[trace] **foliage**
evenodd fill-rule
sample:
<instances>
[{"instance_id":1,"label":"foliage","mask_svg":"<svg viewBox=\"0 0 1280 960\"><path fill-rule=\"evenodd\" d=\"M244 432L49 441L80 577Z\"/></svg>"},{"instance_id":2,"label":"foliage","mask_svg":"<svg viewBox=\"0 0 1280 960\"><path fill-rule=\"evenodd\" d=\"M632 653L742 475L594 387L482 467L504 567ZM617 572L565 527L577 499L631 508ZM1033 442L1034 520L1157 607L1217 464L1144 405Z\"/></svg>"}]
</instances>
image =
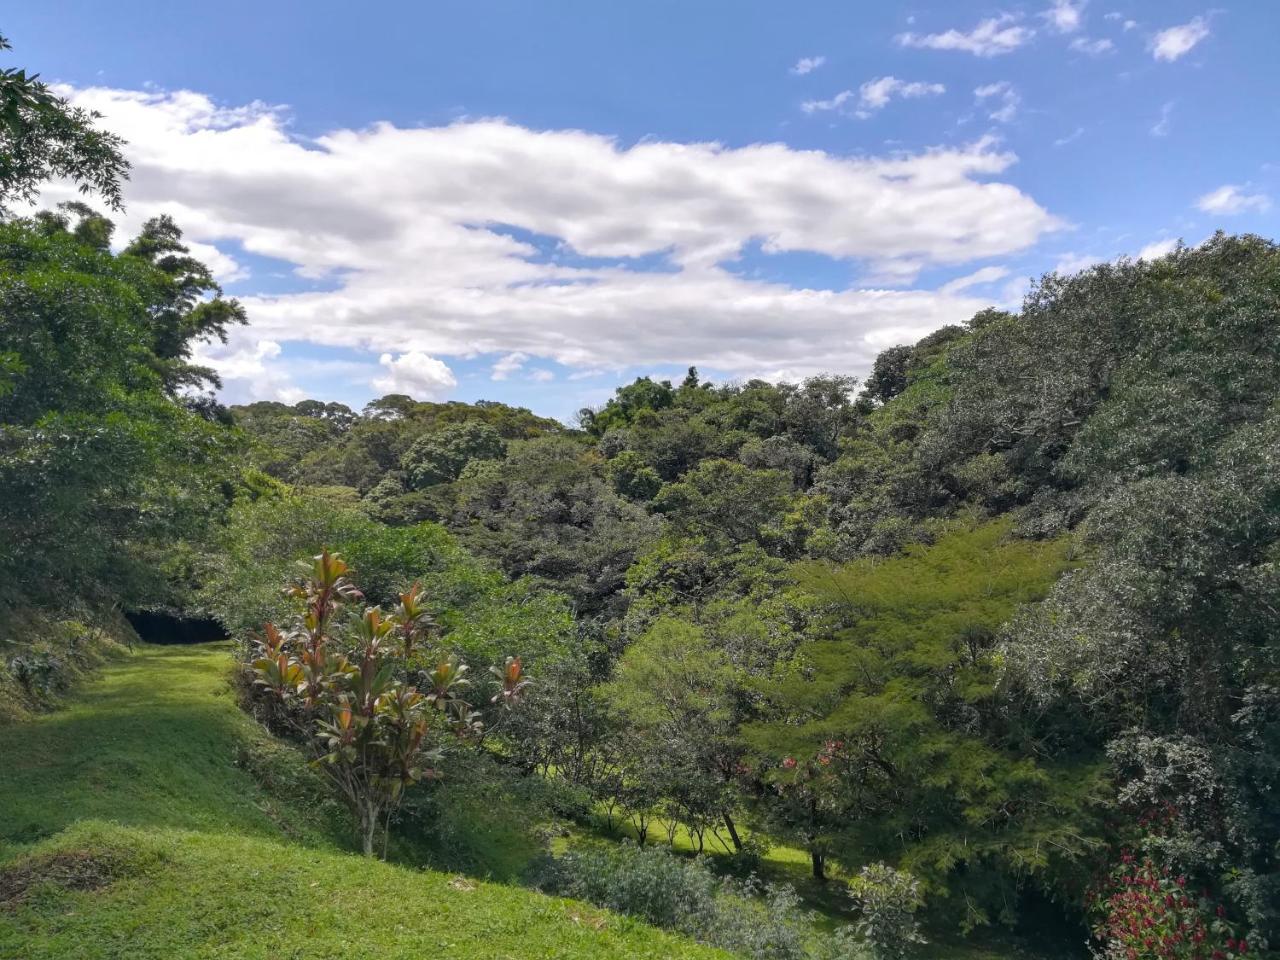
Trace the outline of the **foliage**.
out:
<instances>
[{"instance_id":1,"label":"foliage","mask_svg":"<svg viewBox=\"0 0 1280 960\"><path fill-rule=\"evenodd\" d=\"M654 538L656 525L641 507L618 496L603 475L598 457L588 448L568 438L551 437L511 444L506 460L472 464L458 480L455 527L464 543L479 555L493 558L510 577L533 576L573 596L579 615L587 616L616 611L625 574L637 554Z\"/></svg>"},{"instance_id":2,"label":"foliage","mask_svg":"<svg viewBox=\"0 0 1280 960\"><path fill-rule=\"evenodd\" d=\"M905 957L912 945L926 942L921 934L916 913L924 904L919 882L912 875L881 863L866 865L849 883L849 894L858 912L855 928L869 948L872 957L889 959Z\"/></svg>"},{"instance_id":3,"label":"foliage","mask_svg":"<svg viewBox=\"0 0 1280 960\"><path fill-rule=\"evenodd\" d=\"M438 484L456 480L469 462L501 459L505 455L506 444L496 430L487 424L468 421L448 426L437 433L426 435L417 440L402 458L401 464L411 489L421 489Z\"/></svg>"},{"instance_id":4,"label":"foliage","mask_svg":"<svg viewBox=\"0 0 1280 960\"><path fill-rule=\"evenodd\" d=\"M684 860L660 847L641 848L626 844L612 848L583 848L543 863L537 878L540 885L562 894L589 901L683 933L705 943L719 946L752 960L800 960L807 956L807 920L793 891L779 886L766 887L753 878L747 881L717 880L702 859Z\"/></svg>"},{"instance_id":5,"label":"foliage","mask_svg":"<svg viewBox=\"0 0 1280 960\"><path fill-rule=\"evenodd\" d=\"M1092 913L1096 919L1095 935L1101 946L1101 955L1111 960L1156 960L1160 958L1186 958L1190 960L1222 960L1229 956L1246 956L1251 951L1247 939L1236 935L1231 924L1224 920L1225 908L1211 902L1204 892L1197 893L1188 886L1188 877L1181 875L1174 876L1168 868L1159 866L1149 858L1140 859L1126 851L1102 888L1092 895Z\"/></svg>"},{"instance_id":6,"label":"foliage","mask_svg":"<svg viewBox=\"0 0 1280 960\"><path fill-rule=\"evenodd\" d=\"M426 738L434 718L439 717L460 737L480 732L482 718L460 694L469 683L466 665L448 659L435 664L424 692L402 680L415 641L429 625L417 586L402 594L399 608L387 617L378 606L368 607L342 631L340 615L347 604L364 598L347 577L348 565L339 557L325 552L315 558L307 577L289 590L303 610L297 626L288 634L267 623L252 664L256 684L280 702L284 709L278 716L306 738L316 753L318 765L358 822L363 853L370 857L379 825L385 830L407 787L434 773L428 765L440 755L427 749ZM506 710L514 706L527 684L518 659L509 658L503 668L494 668L502 686L492 700ZM403 644L398 659L393 643Z\"/></svg>"},{"instance_id":7,"label":"foliage","mask_svg":"<svg viewBox=\"0 0 1280 960\"><path fill-rule=\"evenodd\" d=\"M61 591L92 602L132 602L165 594L168 558L176 540L200 541L225 504L224 485L239 444L226 427L174 393L204 375L185 363L193 341L220 334L240 313L233 301L192 298L213 292L201 279L204 268L178 255L176 228L161 231L163 243L144 252L133 244L118 256L85 241L57 222L11 221L0 225L0 355L7 356L8 379L0 400L0 558L5 593L56 604ZM144 237L157 228L155 220L144 227Z\"/></svg>"},{"instance_id":8,"label":"foliage","mask_svg":"<svg viewBox=\"0 0 1280 960\"><path fill-rule=\"evenodd\" d=\"M1036 759L1026 743L1035 733L1008 715L1001 702L997 638L1000 625L1022 604L1036 601L1067 566L1063 544L1012 540L1008 521L958 527L929 547L915 547L882 562L862 561L839 568L812 566L802 573L804 583L831 607L831 637L800 645L795 672L771 683L767 692L776 713L747 727L746 736L757 755L757 774L768 788L768 820L806 846L814 856L814 873L821 878L824 856L835 852L845 863L892 855L936 889L963 883L968 923L985 921L987 909L1005 901L1012 878L1065 868L1089 852L1089 788L1097 772L1071 763Z\"/></svg>"},{"instance_id":9,"label":"foliage","mask_svg":"<svg viewBox=\"0 0 1280 960\"><path fill-rule=\"evenodd\" d=\"M58 177L75 181L82 193L97 192L111 208L122 208L122 181L127 178L129 166L122 153L123 139L94 126L101 115L70 106L66 100L55 95L42 81L22 68L8 67L0 69L0 209L14 202L35 201L42 183ZM10 49L10 43L0 35L0 51Z\"/></svg>"}]
</instances>

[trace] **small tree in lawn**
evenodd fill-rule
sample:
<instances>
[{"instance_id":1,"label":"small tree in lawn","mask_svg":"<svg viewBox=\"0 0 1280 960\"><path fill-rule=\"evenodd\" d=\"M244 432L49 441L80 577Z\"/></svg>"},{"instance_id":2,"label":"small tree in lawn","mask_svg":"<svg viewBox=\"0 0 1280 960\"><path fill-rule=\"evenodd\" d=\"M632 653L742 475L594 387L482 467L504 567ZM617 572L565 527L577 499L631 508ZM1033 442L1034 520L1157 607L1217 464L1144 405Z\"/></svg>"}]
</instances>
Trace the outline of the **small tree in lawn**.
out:
<instances>
[{"instance_id":1,"label":"small tree in lawn","mask_svg":"<svg viewBox=\"0 0 1280 960\"><path fill-rule=\"evenodd\" d=\"M300 623L290 632L268 623L258 641L258 656L252 663L256 686L283 706L283 720L314 747L317 765L357 820L363 853L372 855L379 825L385 838L389 821L408 786L434 774L431 765L440 754L424 745L435 720L463 738L481 730L481 717L461 695L468 684L466 665L451 659L440 662L429 675L430 687L424 691L406 682L404 657L411 653L415 642L431 626L417 584L401 597L396 611L389 615L376 606L342 617L344 606L363 597L348 577L348 564L326 551L307 565L309 575L288 590L302 605ZM502 684L492 702L505 710L515 705L527 685L518 658L511 658L494 672Z\"/></svg>"}]
</instances>

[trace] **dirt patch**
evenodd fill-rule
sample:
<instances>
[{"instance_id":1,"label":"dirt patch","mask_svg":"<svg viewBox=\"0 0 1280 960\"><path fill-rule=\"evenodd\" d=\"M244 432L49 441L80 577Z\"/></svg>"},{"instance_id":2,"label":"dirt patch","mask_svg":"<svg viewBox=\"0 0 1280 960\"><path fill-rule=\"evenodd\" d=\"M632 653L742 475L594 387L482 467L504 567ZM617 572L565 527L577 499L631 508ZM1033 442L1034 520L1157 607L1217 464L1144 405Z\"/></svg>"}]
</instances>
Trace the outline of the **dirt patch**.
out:
<instances>
[{"instance_id":1,"label":"dirt patch","mask_svg":"<svg viewBox=\"0 0 1280 960\"><path fill-rule=\"evenodd\" d=\"M13 909L25 902L33 891L40 887L48 885L67 890L85 891L99 889L111 883L121 872L121 864L117 858L105 855L100 851L66 851L29 859L0 869L0 909Z\"/></svg>"}]
</instances>

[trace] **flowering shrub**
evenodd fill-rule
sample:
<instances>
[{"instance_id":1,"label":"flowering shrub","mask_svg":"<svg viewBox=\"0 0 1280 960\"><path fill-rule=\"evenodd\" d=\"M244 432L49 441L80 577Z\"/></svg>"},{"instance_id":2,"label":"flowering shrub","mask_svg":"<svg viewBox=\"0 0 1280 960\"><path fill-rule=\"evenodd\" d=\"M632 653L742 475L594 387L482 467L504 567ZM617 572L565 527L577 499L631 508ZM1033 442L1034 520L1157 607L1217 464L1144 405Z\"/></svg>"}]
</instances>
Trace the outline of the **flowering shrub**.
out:
<instances>
[{"instance_id":1,"label":"flowering shrub","mask_svg":"<svg viewBox=\"0 0 1280 960\"><path fill-rule=\"evenodd\" d=\"M1103 956L1111 960L1155 960L1160 957L1181 960L1221 960L1250 954L1247 939L1235 937L1223 906L1212 904L1205 890L1198 894L1188 889L1187 877L1172 875L1167 867L1160 867L1149 857L1140 858L1126 851L1118 867L1111 873L1103 889L1090 895L1090 907L1097 920L1093 933L1102 946Z\"/></svg>"}]
</instances>

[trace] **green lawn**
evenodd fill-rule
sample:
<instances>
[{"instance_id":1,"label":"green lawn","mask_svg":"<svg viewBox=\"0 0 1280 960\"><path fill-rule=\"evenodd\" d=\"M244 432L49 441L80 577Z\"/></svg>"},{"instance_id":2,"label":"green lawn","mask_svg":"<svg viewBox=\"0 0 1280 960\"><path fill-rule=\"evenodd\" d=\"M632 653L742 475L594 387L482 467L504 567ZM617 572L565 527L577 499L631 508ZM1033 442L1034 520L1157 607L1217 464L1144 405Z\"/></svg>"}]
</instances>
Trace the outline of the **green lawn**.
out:
<instances>
[{"instance_id":1,"label":"green lawn","mask_svg":"<svg viewBox=\"0 0 1280 960\"><path fill-rule=\"evenodd\" d=\"M263 733L235 707L224 680L229 655L216 647L143 647L133 658L112 666L63 710L0 730L0 959L9 960L188 958L495 958L710 958L724 955L592 907L507 886L363 859L342 849L322 811L304 809L267 793L235 761L249 746L263 747Z\"/></svg>"}]
</instances>

